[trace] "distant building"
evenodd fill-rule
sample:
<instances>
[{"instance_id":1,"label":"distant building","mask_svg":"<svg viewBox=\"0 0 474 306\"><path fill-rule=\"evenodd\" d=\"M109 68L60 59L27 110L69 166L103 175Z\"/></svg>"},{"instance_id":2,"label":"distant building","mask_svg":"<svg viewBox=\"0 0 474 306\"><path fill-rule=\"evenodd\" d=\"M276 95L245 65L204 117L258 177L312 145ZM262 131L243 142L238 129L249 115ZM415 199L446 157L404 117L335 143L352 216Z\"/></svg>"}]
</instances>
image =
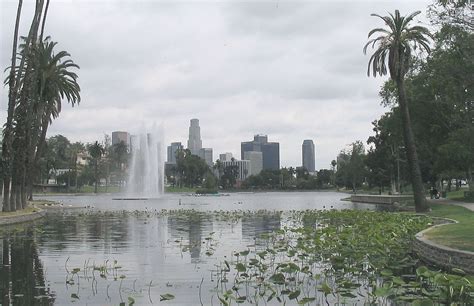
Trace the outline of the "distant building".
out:
<instances>
[{"instance_id":1,"label":"distant building","mask_svg":"<svg viewBox=\"0 0 474 306\"><path fill-rule=\"evenodd\" d=\"M303 140L302 149L302 164L304 168L306 168L309 173L314 173L315 171L315 146L312 140Z\"/></svg>"},{"instance_id":2,"label":"distant building","mask_svg":"<svg viewBox=\"0 0 474 306\"><path fill-rule=\"evenodd\" d=\"M219 155L219 159L221 162L224 161L229 161L231 160L233 156L232 157L232 153L228 152L224 153Z\"/></svg>"},{"instance_id":3,"label":"distant building","mask_svg":"<svg viewBox=\"0 0 474 306\"><path fill-rule=\"evenodd\" d=\"M213 165L213 149L211 148L201 148L199 152L199 157L206 161L206 164L210 167L214 166Z\"/></svg>"},{"instance_id":4,"label":"distant building","mask_svg":"<svg viewBox=\"0 0 474 306\"><path fill-rule=\"evenodd\" d=\"M244 154L244 160L249 160L250 162L250 175L259 175L263 168L263 153L258 151L245 151Z\"/></svg>"},{"instance_id":5,"label":"distant building","mask_svg":"<svg viewBox=\"0 0 474 306\"><path fill-rule=\"evenodd\" d=\"M237 180L242 181L243 181L249 176L251 171L250 167L250 161L248 160L231 160L229 161L224 161L222 162L223 168L225 168L231 166L237 166L239 175L238 174Z\"/></svg>"},{"instance_id":6,"label":"distant building","mask_svg":"<svg viewBox=\"0 0 474 306\"><path fill-rule=\"evenodd\" d=\"M189 136L187 144L187 148L191 151L191 153L195 155L199 155L200 150L202 147L202 143L200 130L199 121L198 119L191 119L190 122L189 132Z\"/></svg>"},{"instance_id":7,"label":"distant building","mask_svg":"<svg viewBox=\"0 0 474 306\"><path fill-rule=\"evenodd\" d=\"M176 152L183 149L181 142L172 142L170 146L167 147L167 162L171 164L176 164Z\"/></svg>"},{"instance_id":8,"label":"distant building","mask_svg":"<svg viewBox=\"0 0 474 306\"><path fill-rule=\"evenodd\" d=\"M253 141L245 142L241 142L241 158L245 160L245 152L254 151L258 152L262 152L263 166L263 170L280 170L279 142L268 142L268 135L255 135Z\"/></svg>"},{"instance_id":9,"label":"distant building","mask_svg":"<svg viewBox=\"0 0 474 306\"><path fill-rule=\"evenodd\" d=\"M112 145L118 144L119 143L123 141L127 146L128 148L130 145L130 135L128 132L120 131L116 131L112 132Z\"/></svg>"}]
</instances>

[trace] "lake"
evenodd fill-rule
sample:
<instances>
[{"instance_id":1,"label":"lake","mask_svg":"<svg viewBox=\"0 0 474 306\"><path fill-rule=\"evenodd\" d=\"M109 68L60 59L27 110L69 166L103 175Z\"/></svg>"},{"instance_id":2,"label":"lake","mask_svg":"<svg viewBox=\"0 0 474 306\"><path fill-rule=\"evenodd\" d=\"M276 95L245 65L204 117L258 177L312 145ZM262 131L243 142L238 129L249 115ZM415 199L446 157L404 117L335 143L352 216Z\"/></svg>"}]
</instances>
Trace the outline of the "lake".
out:
<instances>
[{"instance_id":1,"label":"lake","mask_svg":"<svg viewBox=\"0 0 474 306\"><path fill-rule=\"evenodd\" d=\"M232 257L233 251L253 247L258 236L293 224L289 216L292 210L325 209L380 209L374 205L340 201L346 194L331 192L272 192L268 193L232 193L227 196L193 196L181 194L167 194L157 199L139 200L114 200L118 195L44 196L35 198L56 201L71 209L54 212L31 224L0 228L0 258L4 264L0 268L0 289L2 304L29 305L73 304L86 305L116 305L133 302L139 305L160 303L160 299L174 298L165 302L180 305L220 305L215 289L216 285L216 265Z\"/></svg>"}]
</instances>

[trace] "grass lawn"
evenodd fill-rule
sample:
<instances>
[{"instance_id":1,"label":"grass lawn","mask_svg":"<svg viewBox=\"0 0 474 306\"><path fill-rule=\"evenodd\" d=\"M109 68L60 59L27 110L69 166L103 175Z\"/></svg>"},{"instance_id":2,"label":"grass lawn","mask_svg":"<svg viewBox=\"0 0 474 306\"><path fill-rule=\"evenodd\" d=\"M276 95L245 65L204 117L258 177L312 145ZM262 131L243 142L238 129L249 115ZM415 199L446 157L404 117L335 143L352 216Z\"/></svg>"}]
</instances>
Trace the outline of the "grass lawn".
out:
<instances>
[{"instance_id":1,"label":"grass lawn","mask_svg":"<svg viewBox=\"0 0 474 306\"><path fill-rule=\"evenodd\" d=\"M463 202L470 202L470 203L474 202L474 198L464 198L464 192L470 190L467 188L462 188L459 190L455 190L447 193L447 198L453 200Z\"/></svg>"},{"instance_id":2,"label":"grass lawn","mask_svg":"<svg viewBox=\"0 0 474 306\"><path fill-rule=\"evenodd\" d=\"M442 217L456 220L460 223L447 225L432 229L426 233L427 238L437 243L451 247L463 250L474 252L474 212L460 206L437 204L431 204L432 211L428 214L437 217Z\"/></svg>"},{"instance_id":3,"label":"grass lawn","mask_svg":"<svg viewBox=\"0 0 474 306\"><path fill-rule=\"evenodd\" d=\"M38 208L33 207L30 205L29 207L23 210L20 210L12 212L1 212L0 210L0 217L9 217L14 216L25 215L33 213L38 211Z\"/></svg>"}]
</instances>

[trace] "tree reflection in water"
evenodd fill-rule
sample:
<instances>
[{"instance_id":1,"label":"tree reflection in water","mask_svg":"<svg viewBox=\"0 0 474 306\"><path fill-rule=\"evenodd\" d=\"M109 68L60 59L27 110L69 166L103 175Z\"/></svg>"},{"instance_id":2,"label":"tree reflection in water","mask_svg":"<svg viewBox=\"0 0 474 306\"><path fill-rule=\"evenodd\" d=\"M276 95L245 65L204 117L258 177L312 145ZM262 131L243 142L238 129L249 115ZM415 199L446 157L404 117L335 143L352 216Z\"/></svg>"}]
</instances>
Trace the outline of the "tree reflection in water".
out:
<instances>
[{"instance_id":1,"label":"tree reflection in water","mask_svg":"<svg viewBox=\"0 0 474 306\"><path fill-rule=\"evenodd\" d=\"M0 255L2 263L0 266L0 287L1 305L52 305L54 302L54 297L45 286L45 279L43 265L39 258L38 250L34 240L34 231L32 227L28 227L17 231L12 231L8 233L1 233L0 244L1 242Z\"/></svg>"}]
</instances>

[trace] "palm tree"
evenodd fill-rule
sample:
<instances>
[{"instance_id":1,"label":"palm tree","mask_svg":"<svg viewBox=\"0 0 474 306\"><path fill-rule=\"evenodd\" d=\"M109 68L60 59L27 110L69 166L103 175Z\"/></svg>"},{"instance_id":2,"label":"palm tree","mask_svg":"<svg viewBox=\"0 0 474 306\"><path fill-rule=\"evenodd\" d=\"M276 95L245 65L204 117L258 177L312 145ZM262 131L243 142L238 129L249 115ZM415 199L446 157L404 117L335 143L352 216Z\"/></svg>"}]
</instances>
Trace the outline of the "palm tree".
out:
<instances>
[{"instance_id":1,"label":"palm tree","mask_svg":"<svg viewBox=\"0 0 474 306\"><path fill-rule=\"evenodd\" d=\"M99 162L102 156L105 152L105 150L103 146L97 141L94 142L94 143L88 146L88 151L94 166L94 179L95 183L94 192L97 193L98 179L98 170Z\"/></svg>"},{"instance_id":2,"label":"palm tree","mask_svg":"<svg viewBox=\"0 0 474 306\"><path fill-rule=\"evenodd\" d=\"M372 71L374 78L377 74L381 76L390 73L390 77L396 84L398 95L398 101L401 114L406 152L414 194L415 208L417 212L427 211L429 208L425 199L424 190L418 159L415 140L412 129L404 82L405 75L409 69L413 52L418 48L422 51L430 52L429 41L432 36L427 28L420 26L409 27L409 23L421 12L417 11L403 18L397 9L395 15L383 16L375 14L370 14L382 19L388 28L375 28L368 33L368 39L374 34L379 33L379 36L368 41L363 50L365 55L369 46L373 48L377 45L376 49L370 58L367 73L369 77Z\"/></svg>"},{"instance_id":3,"label":"palm tree","mask_svg":"<svg viewBox=\"0 0 474 306\"><path fill-rule=\"evenodd\" d=\"M10 172L9 174L11 155L11 141L13 125L13 116L16 99L16 91L15 76L17 53L17 43L20 19L23 1L20 0L18 4L14 33L10 73L8 81L9 87L9 97L7 119L5 126L2 144L2 153L3 199L3 211L10 211Z\"/></svg>"},{"instance_id":4,"label":"palm tree","mask_svg":"<svg viewBox=\"0 0 474 306\"><path fill-rule=\"evenodd\" d=\"M29 154L29 159L31 162L34 170L33 175L29 176L28 187L31 196L32 185L34 177L38 175L39 162L46 143L46 136L48 128L54 119L58 117L61 110L61 103L64 98L73 106L80 101L80 87L77 81L78 75L70 70L80 68L69 58L70 54L62 50L56 54L53 50L57 43L52 41L47 37L32 52L36 63L35 70L37 88L35 93L36 97L36 113L34 117L32 139Z\"/></svg>"}]
</instances>

